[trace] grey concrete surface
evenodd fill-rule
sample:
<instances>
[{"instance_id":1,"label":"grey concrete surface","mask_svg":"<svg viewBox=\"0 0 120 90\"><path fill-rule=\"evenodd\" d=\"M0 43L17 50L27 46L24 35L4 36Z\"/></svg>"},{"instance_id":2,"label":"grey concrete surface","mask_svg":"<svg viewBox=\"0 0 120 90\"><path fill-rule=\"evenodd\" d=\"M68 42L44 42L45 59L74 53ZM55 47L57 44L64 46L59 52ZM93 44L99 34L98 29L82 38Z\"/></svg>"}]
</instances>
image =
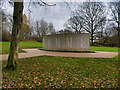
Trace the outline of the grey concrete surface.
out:
<instances>
[{"instance_id":1,"label":"grey concrete surface","mask_svg":"<svg viewBox=\"0 0 120 90\"><path fill-rule=\"evenodd\" d=\"M18 54L18 58L25 58L39 56L60 56L64 57L62 56L69 57L75 57L86 58L90 58L88 57L92 58L96 58L94 57L101 58L112 58L118 55L118 52L110 52L96 51L96 53L80 53L66 52L59 52L45 51L37 49L21 49L23 50L27 52L28 53L20 53ZM7 60L8 58L8 54L3 54L5 55L0 55L0 61L3 60Z\"/></svg>"},{"instance_id":2,"label":"grey concrete surface","mask_svg":"<svg viewBox=\"0 0 120 90\"><path fill-rule=\"evenodd\" d=\"M51 35L47 35L43 37L43 49L50 50L57 50L72 51L85 51L89 50L89 34L87 33L80 33L82 34L78 33L80 34L74 33L75 34L71 33L73 34L59 34Z\"/></svg>"}]
</instances>

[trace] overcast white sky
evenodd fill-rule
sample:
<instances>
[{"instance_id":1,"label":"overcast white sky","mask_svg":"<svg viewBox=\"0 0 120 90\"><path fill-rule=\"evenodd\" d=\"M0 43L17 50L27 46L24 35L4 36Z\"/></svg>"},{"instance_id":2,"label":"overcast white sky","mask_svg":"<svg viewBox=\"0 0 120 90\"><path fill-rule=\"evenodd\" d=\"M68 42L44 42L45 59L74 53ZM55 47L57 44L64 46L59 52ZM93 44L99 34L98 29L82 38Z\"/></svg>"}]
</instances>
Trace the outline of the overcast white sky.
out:
<instances>
[{"instance_id":1,"label":"overcast white sky","mask_svg":"<svg viewBox=\"0 0 120 90\"><path fill-rule=\"evenodd\" d=\"M57 4L56 2L56 6L46 7L47 8L43 7L37 6L37 8L33 6L32 7L30 10L33 12L30 14L30 16L32 20L32 21L36 22L34 21L43 19L48 22L52 22L54 25L56 30L59 30L63 28L64 23L68 20L70 16L70 12L65 3L62 3L58 2ZM27 13L28 13L27 7L26 9L25 7L24 13L28 15Z\"/></svg>"},{"instance_id":2,"label":"overcast white sky","mask_svg":"<svg viewBox=\"0 0 120 90\"><path fill-rule=\"evenodd\" d=\"M65 28L63 27L65 22L70 18L70 14L71 14L69 9L67 5L63 2L56 2L56 6L50 7L45 7L47 8L38 6L37 8L33 7L30 9L32 12L30 16L31 16L32 21L36 22L34 21L39 20L43 19L42 18L46 21L48 22L52 22L54 25L56 30L59 30ZM76 7L75 4L71 4L70 6L73 11ZM25 14L27 10L26 9L28 8L25 8L24 12Z\"/></svg>"},{"instance_id":3,"label":"overcast white sky","mask_svg":"<svg viewBox=\"0 0 120 90\"><path fill-rule=\"evenodd\" d=\"M32 25L36 20L40 20L43 19L48 22L52 22L53 23L56 30L59 30L64 28L64 23L69 19L70 15L70 10L68 8L67 4L63 2L60 2L60 0L53 0L49 0L49 2L46 0L44 1L46 1L50 4L54 4L54 3L57 5L55 6L48 7L44 8L46 7L42 7L38 6L36 7L32 5L31 4L30 10L33 12L30 14L31 20ZM13 13L13 7L7 3L2 7L7 11L5 12L7 12L11 14ZM24 5L24 14L28 15L27 16L27 17L29 16L28 7L28 2L29 4L28 0L27 1ZM71 10L73 10L77 8L77 4L73 3L75 4L69 3L71 8ZM73 0L77 2L80 1L84 1L82 0ZM74 1L72 0L63 0L66 1ZM109 0L103 0L106 1L111 1ZM102 0L98 0L100 1ZM112 1L114 0L110 0ZM54 1L58 1L56 2Z\"/></svg>"},{"instance_id":4,"label":"overcast white sky","mask_svg":"<svg viewBox=\"0 0 120 90\"><path fill-rule=\"evenodd\" d=\"M38 21L42 19L43 19L48 22L52 22L56 30L60 30L64 28L64 23L69 19L70 15L70 11L67 5L68 4L63 3L65 2L48 2L48 4L53 4L55 3L56 5L57 6L52 6L48 7L47 5L47 7L39 6L39 5L36 7L33 5L30 6L31 13L30 16L31 20L31 24L35 24L34 23L37 19ZM3 8L8 14L12 14L13 12L13 8L10 4L6 3L5 3L3 7ZM29 2L26 2L24 5L24 15L25 13L28 18L29 18L29 13L28 8ZM77 7L76 6L75 4L70 4L71 9L73 10Z\"/></svg>"}]
</instances>

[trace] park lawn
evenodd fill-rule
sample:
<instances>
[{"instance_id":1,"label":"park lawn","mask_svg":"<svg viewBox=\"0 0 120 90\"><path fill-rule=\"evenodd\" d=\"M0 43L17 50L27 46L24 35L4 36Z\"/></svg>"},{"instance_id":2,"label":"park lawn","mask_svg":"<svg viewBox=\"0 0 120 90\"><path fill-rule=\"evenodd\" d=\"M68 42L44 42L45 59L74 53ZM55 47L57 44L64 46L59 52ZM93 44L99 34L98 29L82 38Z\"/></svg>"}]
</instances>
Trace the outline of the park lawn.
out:
<instances>
[{"instance_id":1,"label":"park lawn","mask_svg":"<svg viewBox=\"0 0 120 90\"><path fill-rule=\"evenodd\" d=\"M25 48L23 49L28 48L41 48L42 47L42 43L40 42L30 41L26 41L24 42L20 42L19 45L19 52L26 52L20 49L22 49ZM1 45L2 43L2 54L8 54L9 52L10 46L10 42L0 42Z\"/></svg>"},{"instance_id":2,"label":"park lawn","mask_svg":"<svg viewBox=\"0 0 120 90\"><path fill-rule=\"evenodd\" d=\"M26 52L20 49L23 49L23 48L42 48L42 42L26 41L25 42L20 42L20 44L19 44L19 52ZM108 51L108 52L118 52L118 48L117 47L98 47L98 46L90 46L90 50L94 50L94 51ZM2 44L2 48L0 48L0 51L2 51L2 54L8 54L9 53L10 42L0 42L0 46ZM1 50L2 49L2 50Z\"/></svg>"},{"instance_id":3,"label":"park lawn","mask_svg":"<svg viewBox=\"0 0 120 90\"><path fill-rule=\"evenodd\" d=\"M118 52L118 48L116 47L106 47L100 46L102 47L96 46L90 46L90 50L99 51L114 52Z\"/></svg>"},{"instance_id":4,"label":"park lawn","mask_svg":"<svg viewBox=\"0 0 120 90\"><path fill-rule=\"evenodd\" d=\"M117 88L118 86L118 59L116 58L78 58L60 57L48 57L43 56L39 57L36 57L23 59L19 59L19 65L17 69L18 70L12 71L13 70L9 71L4 69L6 65L7 61L2 61L2 68L3 66L2 75L2 88L85 88L83 87L88 88Z\"/></svg>"}]
</instances>

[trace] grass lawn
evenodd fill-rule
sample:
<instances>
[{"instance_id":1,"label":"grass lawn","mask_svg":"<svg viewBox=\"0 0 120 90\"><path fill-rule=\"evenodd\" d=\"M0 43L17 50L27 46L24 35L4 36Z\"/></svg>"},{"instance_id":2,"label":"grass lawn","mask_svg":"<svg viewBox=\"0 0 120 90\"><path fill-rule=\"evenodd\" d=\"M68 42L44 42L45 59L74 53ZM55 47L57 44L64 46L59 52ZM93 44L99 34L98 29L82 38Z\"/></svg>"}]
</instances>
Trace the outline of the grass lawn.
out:
<instances>
[{"instance_id":1,"label":"grass lawn","mask_svg":"<svg viewBox=\"0 0 120 90\"><path fill-rule=\"evenodd\" d=\"M76 58L58 57L33 57L35 58L19 59L19 65L16 71L8 71L3 69L2 74L2 87L5 88L16 88L14 87L21 88L62 88L79 88L83 87L88 88L110 88L114 88L118 87L118 66L118 62L117 58L107 59L109 58ZM4 68L6 64L6 61L2 61L2 67Z\"/></svg>"},{"instance_id":2,"label":"grass lawn","mask_svg":"<svg viewBox=\"0 0 120 90\"><path fill-rule=\"evenodd\" d=\"M24 42L20 42L19 45L19 52L26 52L21 50L23 48L41 48L42 46L42 42L35 42L31 41L28 41ZM94 46L90 46L90 50L99 51L103 51L114 52L118 52L118 48L116 47L100 47ZM1 49L0 47L0 52L1 50L3 55L4 54L10 53L9 52L10 42L0 42L0 44L2 44L2 51Z\"/></svg>"},{"instance_id":3,"label":"grass lawn","mask_svg":"<svg viewBox=\"0 0 120 90\"><path fill-rule=\"evenodd\" d=\"M22 50L20 49L27 48L41 48L42 47L42 43L41 42L27 41L25 42L20 42L19 45L19 52L26 52ZM2 43L2 54L6 54L9 53L10 46L10 42L0 42L1 45ZM0 49L0 51L1 51L1 50Z\"/></svg>"},{"instance_id":4,"label":"grass lawn","mask_svg":"<svg viewBox=\"0 0 120 90\"><path fill-rule=\"evenodd\" d=\"M118 48L116 47L102 47L94 46L90 46L90 50L98 51L102 51L113 52L118 52Z\"/></svg>"}]
</instances>

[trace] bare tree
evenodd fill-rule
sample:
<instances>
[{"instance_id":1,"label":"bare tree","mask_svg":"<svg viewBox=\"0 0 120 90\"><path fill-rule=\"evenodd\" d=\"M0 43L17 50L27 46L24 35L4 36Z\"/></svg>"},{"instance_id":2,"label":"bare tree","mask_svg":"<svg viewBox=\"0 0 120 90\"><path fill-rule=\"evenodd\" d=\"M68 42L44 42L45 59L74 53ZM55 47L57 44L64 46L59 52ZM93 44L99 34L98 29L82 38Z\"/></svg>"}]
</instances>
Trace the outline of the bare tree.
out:
<instances>
[{"instance_id":1,"label":"bare tree","mask_svg":"<svg viewBox=\"0 0 120 90\"><path fill-rule=\"evenodd\" d=\"M50 22L48 27L49 33L50 34L54 34L55 33L55 29L52 22Z\"/></svg>"},{"instance_id":2,"label":"bare tree","mask_svg":"<svg viewBox=\"0 0 120 90\"><path fill-rule=\"evenodd\" d=\"M111 2L110 4L110 8L112 12L112 19L108 21L112 21L114 25L114 27L113 27L116 31L117 29L118 35L118 39L119 45L118 46L120 50L120 1L118 2Z\"/></svg>"},{"instance_id":3,"label":"bare tree","mask_svg":"<svg viewBox=\"0 0 120 90\"><path fill-rule=\"evenodd\" d=\"M85 31L82 29L84 23L83 23L82 19L78 18L80 17L74 14L76 13L74 11L72 15L70 18L67 22L67 24L65 24L66 28L70 28L76 32L77 33L81 33Z\"/></svg>"},{"instance_id":4,"label":"bare tree","mask_svg":"<svg viewBox=\"0 0 120 90\"><path fill-rule=\"evenodd\" d=\"M22 23L23 9L23 2L14 2L14 8L13 19L13 23L12 34L10 48L10 53L8 59L7 68L8 68L11 69L9 68L15 69L17 65L18 54L18 50L19 36L19 32L22 28Z\"/></svg>"},{"instance_id":5,"label":"bare tree","mask_svg":"<svg viewBox=\"0 0 120 90\"><path fill-rule=\"evenodd\" d=\"M112 12L112 19L108 21L113 21L113 23L116 23L116 27L114 27L118 32L119 34L120 22L120 2L111 2L110 4L110 8ZM115 26L115 25L114 24L114 26Z\"/></svg>"},{"instance_id":6,"label":"bare tree","mask_svg":"<svg viewBox=\"0 0 120 90\"><path fill-rule=\"evenodd\" d=\"M36 21L36 30L39 37L49 34L51 34L55 32L54 26L53 26L52 22L48 23L42 19L43 20L38 21L40 22Z\"/></svg>"},{"instance_id":7,"label":"bare tree","mask_svg":"<svg viewBox=\"0 0 120 90\"><path fill-rule=\"evenodd\" d=\"M16 68L18 64L17 61L18 63L18 51L19 37L19 32L22 28L23 18L23 0L19 1L21 2L12 2L14 3L9 2L14 6L13 18L13 22L12 33L11 40L10 49L10 53L8 57L8 61L6 69L7 68L8 69L13 68L11 69L16 69ZM53 6L55 5L50 5L46 3L41 0L39 0L39 2L33 4L39 4L41 6L45 6L45 5L49 6Z\"/></svg>"},{"instance_id":8,"label":"bare tree","mask_svg":"<svg viewBox=\"0 0 120 90\"><path fill-rule=\"evenodd\" d=\"M48 32L48 23L42 19L40 22L40 26L39 29L41 36L43 36L47 34Z\"/></svg>"},{"instance_id":9,"label":"bare tree","mask_svg":"<svg viewBox=\"0 0 120 90\"><path fill-rule=\"evenodd\" d=\"M35 27L38 37L42 36L40 34L39 27L39 23L36 19L36 27Z\"/></svg>"},{"instance_id":10,"label":"bare tree","mask_svg":"<svg viewBox=\"0 0 120 90\"><path fill-rule=\"evenodd\" d=\"M75 26L79 26L79 30L80 32L84 30L90 34L90 37L92 45L93 45L93 40L95 39L94 35L95 35L97 31L101 30L101 26L103 27L105 25L106 17L105 11L103 7L103 4L99 2L92 2L88 1L90 2L85 2L77 4L79 5L79 8L73 12L73 16L74 17L70 18L74 20L70 20ZM77 32L78 32L77 28L76 31Z\"/></svg>"}]
</instances>

